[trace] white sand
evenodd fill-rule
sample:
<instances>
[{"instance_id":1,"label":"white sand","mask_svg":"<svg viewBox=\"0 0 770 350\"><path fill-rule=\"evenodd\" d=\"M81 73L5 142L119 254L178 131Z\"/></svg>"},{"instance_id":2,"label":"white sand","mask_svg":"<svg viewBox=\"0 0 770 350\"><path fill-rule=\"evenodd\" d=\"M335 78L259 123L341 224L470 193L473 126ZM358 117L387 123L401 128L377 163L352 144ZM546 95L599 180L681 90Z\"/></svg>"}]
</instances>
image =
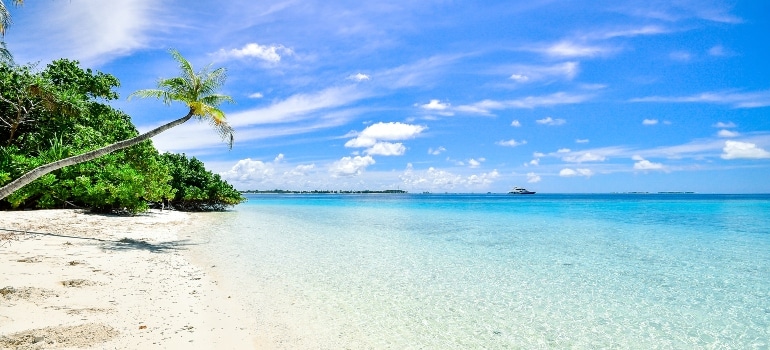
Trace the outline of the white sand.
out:
<instances>
[{"instance_id":1,"label":"white sand","mask_svg":"<svg viewBox=\"0 0 770 350\"><path fill-rule=\"evenodd\" d=\"M0 212L0 228L37 233L0 232L0 236L11 234L12 241L0 240L0 349L92 348L111 349L251 349L256 347L255 322L217 283L205 269L195 265L185 251L185 245L199 243L180 240L194 215L177 212L155 211L133 217L95 215L76 210L44 210L46 211Z\"/></svg>"}]
</instances>

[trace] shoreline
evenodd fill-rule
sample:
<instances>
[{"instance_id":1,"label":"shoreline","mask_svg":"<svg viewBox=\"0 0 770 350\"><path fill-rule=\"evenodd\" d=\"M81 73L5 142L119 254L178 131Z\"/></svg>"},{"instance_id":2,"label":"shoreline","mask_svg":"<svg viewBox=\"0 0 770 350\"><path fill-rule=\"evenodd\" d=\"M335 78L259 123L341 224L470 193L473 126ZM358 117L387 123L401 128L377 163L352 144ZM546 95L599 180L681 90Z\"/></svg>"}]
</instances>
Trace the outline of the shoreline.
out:
<instances>
[{"instance_id":1,"label":"shoreline","mask_svg":"<svg viewBox=\"0 0 770 350\"><path fill-rule=\"evenodd\" d=\"M22 232L0 231L0 234L12 234L13 240L0 242L0 349L79 348L90 347L132 349L159 348L194 348L251 349L256 347L255 322L219 284L211 269L202 266L185 247L197 244L184 231L193 224L195 214L154 210L132 217L93 214L73 209L0 212L0 228Z\"/></svg>"}]
</instances>

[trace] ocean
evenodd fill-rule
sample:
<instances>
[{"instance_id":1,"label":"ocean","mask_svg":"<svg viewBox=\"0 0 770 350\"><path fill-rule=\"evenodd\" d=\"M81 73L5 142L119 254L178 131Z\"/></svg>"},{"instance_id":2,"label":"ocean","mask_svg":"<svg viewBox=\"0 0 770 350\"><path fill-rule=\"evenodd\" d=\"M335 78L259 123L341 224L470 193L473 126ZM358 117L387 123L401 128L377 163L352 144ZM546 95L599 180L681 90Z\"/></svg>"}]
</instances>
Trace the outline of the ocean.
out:
<instances>
[{"instance_id":1,"label":"ocean","mask_svg":"<svg viewBox=\"0 0 770 350\"><path fill-rule=\"evenodd\" d=\"M770 349L770 195L644 194L559 195L451 194L282 195L258 194L228 212L202 215L195 237L203 242L194 248L204 254L227 286L234 290L260 331L279 334L287 348L372 349L524 349L598 348L641 349L671 348Z\"/></svg>"}]
</instances>

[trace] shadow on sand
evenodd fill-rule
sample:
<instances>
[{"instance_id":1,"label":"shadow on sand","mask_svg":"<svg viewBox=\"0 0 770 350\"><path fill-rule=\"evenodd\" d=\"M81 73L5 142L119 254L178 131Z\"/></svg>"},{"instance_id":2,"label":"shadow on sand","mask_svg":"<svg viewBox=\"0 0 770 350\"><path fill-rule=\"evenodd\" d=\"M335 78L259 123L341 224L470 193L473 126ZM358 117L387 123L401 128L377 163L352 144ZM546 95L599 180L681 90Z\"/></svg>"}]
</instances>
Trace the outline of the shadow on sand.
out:
<instances>
[{"instance_id":1,"label":"shadow on sand","mask_svg":"<svg viewBox=\"0 0 770 350\"><path fill-rule=\"evenodd\" d=\"M177 250L183 250L187 246L197 245L201 243L193 243L190 239L171 241L159 242L155 243L142 240L127 238L123 238L119 240L113 240L90 237L85 237L62 234L42 232L26 231L7 229L0 228L0 231L9 232L15 235L21 235L30 234L57 237L77 240L98 242L102 249L116 251L140 250L144 250L155 253L159 253Z\"/></svg>"}]
</instances>

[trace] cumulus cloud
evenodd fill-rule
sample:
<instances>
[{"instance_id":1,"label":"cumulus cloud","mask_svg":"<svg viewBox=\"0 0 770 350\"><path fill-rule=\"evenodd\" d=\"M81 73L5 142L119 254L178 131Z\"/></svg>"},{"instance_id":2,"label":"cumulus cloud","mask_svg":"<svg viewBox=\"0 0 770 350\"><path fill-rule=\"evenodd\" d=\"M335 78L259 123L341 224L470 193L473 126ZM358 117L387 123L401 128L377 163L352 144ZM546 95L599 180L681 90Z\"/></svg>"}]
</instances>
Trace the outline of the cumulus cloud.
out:
<instances>
[{"instance_id":1,"label":"cumulus cloud","mask_svg":"<svg viewBox=\"0 0 770 350\"><path fill-rule=\"evenodd\" d=\"M767 151L759 147L754 143L734 141L725 141L723 153L720 158L727 159L763 159L770 158L770 152Z\"/></svg>"},{"instance_id":2,"label":"cumulus cloud","mask_svg":"<svg viewBox=\"0 0 770 350\"><path fill-rule=\"evenodd\" d=\"M573 177L582 176L589 177L593 175L595 173L589 169L582 168L574 169L569 168L565 168L560 171L559 175L563 177Z\"/></svg>"},{"instance_id":3,"label":"cumulus cloud","mask_svg":"<svg viewBox=\"0 0 770 350\"><path fill-rule=\"evenodd\" d=\"M557 153L567 153L571 152L571 150L567 148L562 148L557 150Z\"/></svg>"},{"instance_id":4,"label":"cumulus cloud","mask_svg":"<svg viewBox=\"0 0 770 350\"><path fill-rule=\"evenodd\" d=\"M554 126L562 125L566 123L566 120L562 119L555 119L551 117L545 117L547 118L537 120L535 121L539 124L545 125Z\"/></svg>"},{"instance_id":5,"label":"cumulus cloud","mask_svg":"<svg viewBox=\"0 0 770 350\"><path fill-rule=\"evenodd\" d=\"M539 164L540 159L536 158L537 159L533 159L528 163L529 165L538 166Z\"/></svg>"},{"instance_id":6,"label":"cumulus cloud","mask_svg":"<svg viewBox=\"0 0 770 350\"><path fill-rule=\"evenodd\" d=\"M257 92L249 95L247 96L250 98L256 99L260 99L264 97L263 93Z\"/></svg>"},{"instance_id":7,"label":"cumulus cloud","mask_svg":"<svg viewBox=\"0 0 770 350\"><path fill-rule=\"evenodd\" d=\"M274 174L275 170L273 166L267 163L258 160L254 160L247 158L238 161L230 170L221 174L221 176L227 180L239 181L256 180L263 180L267 178L271 178Z\"/></svg>"},{"instance_id":8,"label":"cumulus cloud","mask_svg":"<svg viewBox=\"0 0 770 350\"><path fill-rule=\"evenodd\" d=\"M520 122L518 120L514 120L511 122L511 126L514 127L520 127L522 126Z\"/></svg>"},{"instance_id":9,"label":"cumulus cloud","mask_svg":"<svg viewBox=\"0 0 770 350\"><path fill-rule=\"evenodd\" d=\"M435 155L439 155L447 150L446 149L446 148L442 146L439 146L439 147L435 149L431 148L428 149L428 154Z\"/></svg>"},{"instance_id":10,"label":"cumulus cloud","mask_svg":"<svg viewBox=\"0 0 770 350\"><path fill-rule=\"evenodd\" d=\"M439 100L435 99L431 99L429 103L420 105L422 109L438 111L443 111L449 108L451 104L447 103L444 103Z\"/></svg>"},{"instance_id":11,"label":"cumulus cloud","mask_svg":"<svg viewBox=\"0 0 770 350\"><path fill-rule=\"evenodd\" d=\"M468 160L468 166L471 168L477 168L487 159L483 158L475 159L472 158Z\"/></svg>"},{"instance_id":12,"label":"cumulus cloud","mask_svg":"<svg viewBox=\"0 0 770 350\"><path fill-rule=\"evenodd\" d=\"M591 141L588 139L576 139L575 142L581 144L585 143L589 143Z\"/></svg>"},{"instance_id":13,"label":"cumulus cloud","mask_svg":"<svg viewBox=\"0 0 770 350\"><path fill-rule=\"evenodd\" d=\"M509 147L514 147L526 144L527 142L526 140L516 141L515 139L511 139L507 141L503 140L496 142L497 145Z\"/></svg>"},{"instance_id":14,"label":"cumulus cloud","mask_svg":"<svg viewBox=\"0 0 770 350\"><path fill-rule=\"evenodd\" d=\"M431 167L423 171L418 171L414 169L412 164L410 163L405 171L400 177L403 183L408 187L426 189L439 189L448 190L462 187L467 188L483 188L493 183L500 175L498 171L494 170L487 173L473 174L465 176L457 174L444 170Z\"/></svg>"},{"instance_id":15,"label":"cumulus cloud","mask_svg":"<svg viewBox=\"0 0 770 350\"><path fill-rule=\"evenodd\" d=\"M716 134L720 137L725 138L731 138L735 137L740 136L740 133L737 132L724 129L722 129Z\"/></svg>"},{"instance_id":16,"label":"cumulus cloud","mask_svg":"<svg viewBox=\"0 0 770 350\"><path fill-rule=\"evenodd\" d=\"M395 156L399 156L403 155L406 151L406 147L401 143L378 142L364 152L367 154L370 155Z\"/></svg>"},{"instance_id":17,"label":"cumulus cloud","mask_svg":"<svg viewBox=\"0 0 770 350\"><path fill-rule=\"evenodd\" d=\"M370 76L362 73L356 73L358 74L351 75L347 77L348 80L352 80L358 82L367 81L371 79Z\"/></svg>"},{"instance_id":18,"label":"cumulus cloud","mask_svg":"<svg viewBox=\"0 0 770 350\"><path fill-rule=\"evenodd\" d=\"M590 162L605 161L606 157L602 155L589 152L584 152L582 153L574 154L562 157L563 161L575 163Z\"/></svg>"},{"instance_id":19,"label":"cumulus cloud","mask_svg":"<svg viewBox=\"0 0 770 350\"><path fill-rule=\"evenodd\" d=\"M513 74L510 76L510 80L511 79L518 82L526 82L530 80L531 79L527 76L522 74Z\"/></svg>"},{"instance_id":20,"label":"cumulus cloud","mask_svg":"<svg viewBox=\"0 0 770 350\"><path fill-rule=\"evenodd\" d=\"M542 180L540 176L533 172L529 172L528 174L527 172L527 182L530 183L536 183L541 181Z\"/></svg>"},{"instance_id":21,"label":"cumulus cloud","mask_svg":"<svg viewBox=\"0 0 770 350\"><path fill-rule=\"evenodd\" d=\"M367 156L344 157L339 160L332 163L329 168L330 173L335 177L347 177L360 175L369 165L375 164L375 160L371 156L367 155Z\"/></svg>"},{"instance_id":22,"label":"cumulus cloud","mask_svg":"<svg viewBox=\"0 0 770 350\"><path fill-rule=\"evenodd\" d=\"M642 122L643 125L649 126L654 125L656 125L660 122L656 119L644 119Z\"/></svg>"},{"instance_id":23,"label":"cumulus cloud","mask_svg":"<svg viewBox=\"0 0 770 350\"><path fill-rule=\"evenodd\" d=\"M293 55L293 51L289 48L285 47L282 45L261 45L257 43L248 43L243 48L230 50L220 49L215 55L223 59L232 59L255 58L269 62L274 63L280 62L283 56L288 56Z\"/></svg>"},{"instance_id":24,"label":"cumulus cloud","mask_svg":"<svg viewBox=\"0 0 770 350\"><path fill-rule=\"evenodd\" d=\"M357 133L356 137L346 142L344 147L353 148L373 147L366 151L369 154L377 154L392 153L390 155L402 155L405 150L403 144L382 143L381 141L397 141L406 140L414 138L427 128L425 126L392 122L386 123L380 122L369 126L362 131ZM401 150L401 154L396 154L391 151Z\"/></svg>"},{"instance_id":25,"label":"cumulus cloud","mask_svg":"<svg viewBox=\"0 0 770 350\"><path fill-rule=\"evenodd\" d=\"M633 167L636 170L660 170L664 168L663 164L651 162L637 155L635 155L631 158L636 161Z\"/></svg>"}]
</instances>

